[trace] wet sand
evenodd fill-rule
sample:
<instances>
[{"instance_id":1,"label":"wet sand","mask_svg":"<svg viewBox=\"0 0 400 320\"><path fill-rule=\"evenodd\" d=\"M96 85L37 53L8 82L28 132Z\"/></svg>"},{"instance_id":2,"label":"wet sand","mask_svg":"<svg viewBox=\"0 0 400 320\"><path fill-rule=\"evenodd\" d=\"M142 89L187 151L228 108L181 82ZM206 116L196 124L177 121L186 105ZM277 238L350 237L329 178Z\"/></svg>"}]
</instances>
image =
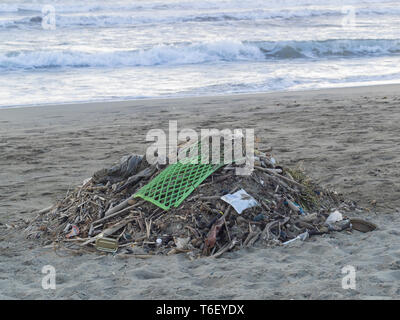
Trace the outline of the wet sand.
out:
<instances>
[{"instance_id":1,"label":"wet sand","mask_svg":"<svg viewBox=\"0 0 400 320\"><path fill-rule=\"evenodd\" d=\"M49 106L0 110L0 298L15 298L138 299L159 298L253 299L382 298L400 298L400 291L396 284L400 279L400 246L397 239L400 234L399 164L400 160L400 85L378 86L298 92L211 97ZM287 248L253 249L230 253L220 259L205 258L192 262L182 255L141 260L133 259L121 260L111 256L104 257L93 255L59 257L50 249L43 249L14 230L7 230L4 224L33 217L36 211L50 205L98 169L110 165L127 153L145 153L146 132L154 128L168 129L168 120L178 120L178 129L225 128L254 128L262 146L272 146L277 160L293 166L300 161L308 174L326 187L335 189L367 209L362 212L354 212L353 216L360 216L377 224L380 230L366 234L357 232L334 234L314 238ZM53 291L41 289L41 268L49 263L57 269L57 289ZM354 265L357 271L357 290L343 290L341 268L346 265Z\"/></svg>"}]
</instances>

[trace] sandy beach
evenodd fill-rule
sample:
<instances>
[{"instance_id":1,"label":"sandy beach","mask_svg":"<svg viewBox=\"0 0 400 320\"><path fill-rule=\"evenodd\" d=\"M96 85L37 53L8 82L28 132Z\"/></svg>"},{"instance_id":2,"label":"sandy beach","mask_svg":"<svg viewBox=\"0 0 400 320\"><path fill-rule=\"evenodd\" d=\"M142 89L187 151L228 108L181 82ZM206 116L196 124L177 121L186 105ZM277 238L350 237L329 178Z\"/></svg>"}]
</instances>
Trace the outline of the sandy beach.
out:
<instances>
[{"instance_id":1,"label":"sandy beach","mask_svg":"<svg viewBox=\"0 0 400 320\"><path fill-rule=\"evenodd\" d=\"M398 243L400 232L399 164L400 160L400 111L400 84L311 91L172 99L145 100L5 109L0 110L0 299L273 299L381 299L400 298L400 247ZM126 154L133 153L144 154L146 147L146 133L151 129L168 129L168 120L178 120L178 129L225 128L254 128L257 136L261 139L260 146L272 146L274 156L281 162L293 166L301 162L307 173L323 186L337 190L367 209L351 214L376 223L380 229L370 233L334 233L285 247L261 249L248 249L226 254L220 259L203 258L192 262L182 255L145 259L118 259L112 256L89 255L60 257L50 248L41 248L37 242L25 240L23 234L13 229L7 229L5 225L32 218L38 210L48 207L97 170L110 165ZM43 265L53 265L57 271L57 290L44 290L41 286ZM357 269L357 286L355 290L344 290L341 285L343 276L340 270L348 264Z\"/></svg>"}]
</instances>

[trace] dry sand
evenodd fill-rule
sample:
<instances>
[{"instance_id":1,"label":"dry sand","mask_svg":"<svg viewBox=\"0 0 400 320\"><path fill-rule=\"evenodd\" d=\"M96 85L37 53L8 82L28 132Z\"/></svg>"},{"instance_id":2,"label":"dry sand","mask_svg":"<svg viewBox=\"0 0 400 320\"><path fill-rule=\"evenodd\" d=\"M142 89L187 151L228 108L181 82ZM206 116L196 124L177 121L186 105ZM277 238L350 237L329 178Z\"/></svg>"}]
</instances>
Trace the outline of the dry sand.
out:
<instances>
[{"instance_id":1,"label":"dry sand","mask_svg":"<svg viewBox=\"0 0 400 320\"><path fill-rule=\"evenodd\" d=\"M400 215L399 183L400 139L400 85L378 86L299 92L212 97L49 106L0 110L0 224L0 282L0 298L35 299L61 298L66 299L166 299L294 299L400 298ZM178 129L187 128L253 128L262 141L260 145L273 146L276 157L283 163L294 165L301 160L308 174L325 186L343 193L368 209L364 212L355 212L351 215L362 217L377 224L380 230L365 234L357 232L331 234L281 248L243 250L227 254L219 259L204 258L192 262L182 255L139 260L134 258L121 260L111 256L88 255L59 257L50 249L43 249L14 230L7 230L3 224L33 217L34 211L49 206L98 169L110 165L124 154L145 152L146 131L156 128L168 129L168 120L178 120ZM57 290L43 290L41 286L43 265L53 265L57 272ZM355 290L342 290L342 266L351 265L357 269ZM373 199L378 201L376 207L369 204Z\"/></svg>"}]
</instances>

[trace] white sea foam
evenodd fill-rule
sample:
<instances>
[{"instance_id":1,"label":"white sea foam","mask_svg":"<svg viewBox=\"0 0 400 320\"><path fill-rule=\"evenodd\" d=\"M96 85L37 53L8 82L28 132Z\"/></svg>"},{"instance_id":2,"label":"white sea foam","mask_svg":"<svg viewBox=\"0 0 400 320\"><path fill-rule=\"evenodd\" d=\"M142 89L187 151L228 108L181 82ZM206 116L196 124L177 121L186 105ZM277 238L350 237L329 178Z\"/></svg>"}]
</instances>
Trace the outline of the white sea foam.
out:
<instances>
[{"instance_id":1,"label":"white sea foam","mask_svg":"<svg viewBox=\"0 0 400 320\"><path fill-rule=\"evenodd\" d=\"M84 67L108 67L174 65L211 63L215 62L262 61L270 59L294 59L298 58L307 59L324 58L342 56L346 57L366 55L376 56L383 55L395 55L400 54L400 40L327 40L325 41L294 41L266 42L247 42L221 41L205 43L189 44L161 45L148 49L125 51L97 52L91 52L51 50L12 52L5 54L0 54L0 68L5 69L71 67L79 68Z\"/></svg>"},{"instance_id":2,"label":"white sea foam","mask_svg":"<svg viewBox=\"0 0 400 320\"><path fill-rule=\"evenodd\" d=\"M68 14L67 11L58 11L56 8L56 19L58 28L64 28L88 26L97 27L112 27L149 24L168 24L194 22L243 21L256 21L274 19L293 19L298 18L337 17L339 24L343 15L342 7L328 8L312 8L263 9L237 10L220 10L216 12L173 11L161 12L155 15L153 11L125 11L121 9L125 13L117 12L98 12L94 13L89 9L83 14ZM9 19L3 19L0 24L0 28L17 27L40 27L41 12L39 7L31 11L24 17L16 16ZM374 7L358 8L355 12L356 16L383 15L400 15L400 7Z\"/></svg>"},{"instance_id":3,"label":"white sea foam","mask_svg":"<svg viewBox=\"0 0 400 320\"><path fill-rule=\"evenodd\" d=\"M262 8L266 8L279 9L283 7L293 9L319 5L324 6L341 7L345 5L364 6L376 7L382 3L390 5L391 4L396 7L396 1L392 0L345 0L329 0L322 2L318 2L310 0L282 0L274 2L267 2L263 0L244 1L240 0L204 1L191 0L165 1L125 1L121 0L111 1L104 1L58 0L54 0L50 2L56 9L59 13L81 12L86 13L90 12L109 11L120 11L157 10L203 10L253 8L253 9ZM39 12L43 6L50 3L46 0L36 0L34 1L21 1L21 3L14 1L4 2L0 4L0 13L5 12L34 11Z\"/></svg>"}]
</instances>

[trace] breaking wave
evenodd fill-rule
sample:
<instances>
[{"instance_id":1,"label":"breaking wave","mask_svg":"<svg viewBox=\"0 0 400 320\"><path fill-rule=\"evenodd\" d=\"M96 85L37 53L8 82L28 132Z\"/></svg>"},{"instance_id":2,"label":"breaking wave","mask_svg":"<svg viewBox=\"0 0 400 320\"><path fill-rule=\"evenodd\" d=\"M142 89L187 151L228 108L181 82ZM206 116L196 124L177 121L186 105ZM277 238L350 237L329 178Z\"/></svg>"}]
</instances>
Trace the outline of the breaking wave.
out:
<instances>
[{"instance_id":1,"label":"breaking wave","mask_svg":"<svg viewBox=\"0 0 400 320\"><path fill-rule=\"evenodd\" d=\"M85 67L123 67L196 64L219 62L264 61L270 59L317 59L335 57L347 57L395 55L400 54L400 40L374 40L337 40L315 41L283 41L271 42L267 41L251 42L219 41L211 43L186 43L170 45L159 45L149 49L103 52L87 52L67 50L15 51L0 55L0 69L24 69L66 67L80 68Z\"/></svg>"}]
</instances>

